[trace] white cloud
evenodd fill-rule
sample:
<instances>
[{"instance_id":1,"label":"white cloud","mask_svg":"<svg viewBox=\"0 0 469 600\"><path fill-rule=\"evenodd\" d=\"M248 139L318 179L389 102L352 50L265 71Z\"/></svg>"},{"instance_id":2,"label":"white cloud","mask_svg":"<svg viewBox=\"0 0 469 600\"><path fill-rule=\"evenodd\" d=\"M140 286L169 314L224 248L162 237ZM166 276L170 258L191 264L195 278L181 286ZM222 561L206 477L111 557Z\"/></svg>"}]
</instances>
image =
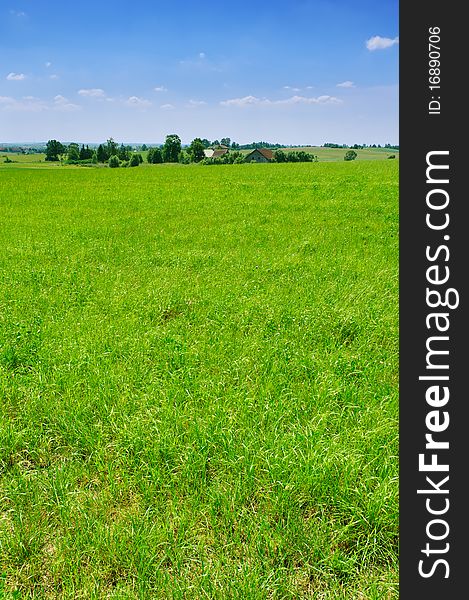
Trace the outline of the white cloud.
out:
<instances>
[{"instance_id":1,"label":"white cloud","mask_svg":"<svg viewBox=\"0 0 469 600\"><path fill-rule=\"evenodd\" d=\"M49 108L47 103L39 99L32 96L28 96L24 97L20 100L14 99L16 98L2 96L0 99L0 106L3 106L3 109L7 111L38 112L45 110Z\"/></svg>"},{"instance_id":2,"label":"white cloud","mask_svg":"<svg viewBox=\"0 0 469 600\"><path fill-rule=\"evenodd\" d=\"M25 17L27 16L25 12L24 11L20 11L10 10L10 14L17 17L22 18L20 17Z\"/></svg>"},{"instance_id":3,"label":"white cloud","mask_svg":"<svg viewBox=\"0 0 469 600\"><path fill-rule=\"evenodd\" d=\"M48 79L55 80L59 79L59 76L56 74L52 74L48 77L50 78Z\"/></svg>"},{"instance_id":4,"label":"white cloud","mask_svg":"<svg viewBox=\"0 0 469 600\"><path fill-rule=\"evenodd\" d=\"M323 95L316 97L310 97L298 96L296 95L286 100L276 101L275 104L336 104L341 103L341 100L335 97L327 95Z\"/></svg>"},{"instance_id":5,"label":"white cloud","mask_svg":"<svg viewBox=\"0 0 469 600\"><path fill-rule=\"evenodd\" d=\"M22 73L18 73L10 72L6 77L7 80L14 81L19 81L24 80L26 76Z\"/></svg>"},{"instance_id":6,"label":"white cloud","mask_svg":"<svg viewBox=\"0 0 469 600\"><path fill-rule=\"evenodd\" d=\"M103 89L99 88L93 88L89 89L79 89L78 94L84 97L99 98L103 98L105 97L105 93Z\"/></svg>"},{"instance_id":7,"label":"white cloud","mask_svg":"<svg viewBox=\"0 0 469 600\"><path fill-rule=\"evenodd\" d=\"M48 68L52 66L52 63L49 61L48 60L45 64L46 68Z\"/></svg>"},{"instance_id":8,"label":"white cloud","mask_svg":"<svg viewBox=\"0 0 469 600\"><path fill-rule=\"evenodd\" d=\"M154 91L159 92L165 92L169 90L164 86L156 86L154 89Z\"/></svg>"},{"instance_id":9,"label":"white cloud","mask_svg":"<svg viewBox=\"0 0 469 600\"><path fill-rule=\"evenodd\" d=\"M391 47L399 43L399 37L395 37L394 39L378 36L374 36L366 41L366 46L368 50L372 51L384 49Z\"/></svg>"},{"instance_id":10,"label":"white cloud","mask_svg":"<svg viewBox=\"0 0 469 600\"><path fill-rule=\"evenodd\" d=\"M208 104L204 101L200 100L194 100L190 99L188 103L188 106L191 107L195 107L202 106Z\"/></svg>"},{"instance_id":11,"label":"white cloud","mask_svg":"<svg viewBox=\"0 0 469 600\"><path fill-rule=\"evenodd\" d=\"M4 110L26 112L39 112L51 110L65 112L81 110L80 106L71 102L61 94L55 96L52 100L46 101L34 96L24 96L19 100L12 97L8 97L4 96L0 97L0 105Z\"/></svg>"},{"instance_id":12,"label":"white cloud","mask_svg":"<svg viewBox=\"0 0 469 600\"><path fill-rule=\"evenodd\" d=\"M284 100L272 100L265 98L261 99L254 96L246 96L242 98L236 98L227 100L220 102L221 105L226 106L244 107L253 106L270 106L304 104L337 104L341 103L341 100L335 97L324 95L317 97L305 97L296 95Z\"/></svg>"},{"instance_id":13,"label":"white cloud","mask_svg":"<svg viewBox=\"0 0 469 600\"><path fill-rule=\"evenodd\" d=\"M294 87L287 85L283 86L283 89L290 90L296 92L298 92L302 89L300 88Z\"/></svg>"},{"instance_id":14,"label":"white cloud","mask_svg":"<svg viewBox=\"0 0 469 600\"><path fill-rule=\"evenodd\" d=\"M349 80L342 82L337 84L336 87L347 88L353 88L355 87L355 83Z\"/></svg>"},{"instance_id":15,"label":"white cloud","mask_svg":"<svg viewBox=\"0 0 469 600\"><path fill-rule=\"evenodd\" d=\"M234 106L241 107L257 105L261 104L270 103L270 101L266 99L261 99L251 95L240 98L236 98L222 101L219 103L224 106Z\"/></svg>"},{"instance_id":16,"label":"white cloud","mask_svg":"<svg viewBox=\"0 0 469 600\"><path fill-rule=\"evenodd\" d=\"M61 95L56 95L54 98L54 107L53 105L54 110L69 112L79 110L82 108L79 105L72 103L65 97Z\"/></svg>"},{"instance_id":17,"label":"white cloud","mask_svg":"<svg viewBox=\"0 0 469 600\"><path fill-rule=\"evenodd\" d=\"M124 102L127 106L135 108L139 108L142 109L147 108L153 104L148 100L135 96L131 96Z\"/></svg>"},{"instance_id":18,"label":"white cloud","mask_svg":"<svg viewBox=\"0 0 469 600\"><path fill-rule=\"evenodd\" d=\"M167 103L169 104L164 104L160 106L160 108L166 110L170 110L175 108L174 105Z\"/></svg>"},{"instance_id":19,"label":"white cloud","mask_svg":"<svg viewBox=\"0 0 469 600\"><path fill-rule=\"evenodd\" d=\"M199 58L204 59L206 56L207 55L203 52L200 52L199 54Z\"/></svg>"}]
</instances>

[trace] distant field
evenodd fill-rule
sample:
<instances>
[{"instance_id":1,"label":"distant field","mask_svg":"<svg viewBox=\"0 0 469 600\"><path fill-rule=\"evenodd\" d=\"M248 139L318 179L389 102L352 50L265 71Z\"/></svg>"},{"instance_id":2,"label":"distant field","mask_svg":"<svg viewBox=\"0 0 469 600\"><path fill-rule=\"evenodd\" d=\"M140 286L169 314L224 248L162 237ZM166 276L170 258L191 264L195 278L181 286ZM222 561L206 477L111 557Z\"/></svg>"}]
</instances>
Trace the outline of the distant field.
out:
<instances>
[{"instance_id":1,"label":"distant field","mask_svg":"<svg viewBox=\"0 0 469 600\"><path fill-rule=\"evenodd\" d=\"M25 164L33 164L44 161L45 157L45 154L30 154L14 153L10 153L0 152L0 167L4 166L7 167L12 167L16 164L24 165ZM5 164L5 158L9 158L14 163Z\"/></svg>"},{"instance_id":2,"label":"distant field","mask_svg":"<svg viewBox=\"0 0 469 600\"><path fill-rule=\"evenodd\" d=\"M318 160L322 162L343 161L344 156L348 149L344 148L329 148L305 146L307 147L295 148L286 148L283 150L287 151L291 150L298 151L302 150L309 152L318 156ZM394 155L397 160L399 157L399 151L382 148L366 148L362 150L355 150L357 153L357 158L354 160L386 160L389 156Z\"/></svg>"},{"instance_id":3,"label":"distant field","mask_svg":"<svg viewBox=\"0 0 469 600\"><path fill-rule=\"evenodd\" d=\"M372 600L398 599L398 160L347 162L202 167L177 165L127 169L0 167L0 278L0 454L2 503L0 525L0 597L16 590L15 598L96 598L131 599L168 598Z\"/></svg>"}]
</instances>

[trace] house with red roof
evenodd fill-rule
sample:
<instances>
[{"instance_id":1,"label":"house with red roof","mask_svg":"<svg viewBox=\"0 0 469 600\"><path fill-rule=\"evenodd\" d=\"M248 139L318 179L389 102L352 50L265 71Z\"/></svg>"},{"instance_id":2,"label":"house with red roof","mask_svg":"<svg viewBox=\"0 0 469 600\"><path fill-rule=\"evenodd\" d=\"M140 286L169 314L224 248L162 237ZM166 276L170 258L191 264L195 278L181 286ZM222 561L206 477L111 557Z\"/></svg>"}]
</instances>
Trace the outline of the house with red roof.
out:
<instances>
[{"instance_id":1,"label":"house with red roof","mask_svg":"<svg viewBox=\"0 0 469 600\"><path fill-rule=\"evenodd\" d=\"M245 162L261 162L263 163L268 162L272 162L273 158L274 158L272 150L263 148L257 148L248 154L245 158Z\"/></svg>"}]
</instances>

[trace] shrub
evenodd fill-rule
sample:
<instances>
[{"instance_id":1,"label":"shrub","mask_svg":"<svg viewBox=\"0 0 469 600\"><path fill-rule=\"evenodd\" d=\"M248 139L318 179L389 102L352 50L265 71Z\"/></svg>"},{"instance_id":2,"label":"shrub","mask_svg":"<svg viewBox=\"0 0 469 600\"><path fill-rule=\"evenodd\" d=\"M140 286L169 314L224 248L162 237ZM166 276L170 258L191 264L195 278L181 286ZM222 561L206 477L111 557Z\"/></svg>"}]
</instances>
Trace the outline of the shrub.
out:
<instances>
[{"instance_id":1,"label":"shrub","mask_svg":"<svg viewBox=\"0 0 469 600\"><path fill-rule=\"evenodd\" d=\"M199 164L206 165L210 165L233 164L241 164L245 162L244 157L242 153L238 151L230 152L225 154L220 157L207 157L201 160Z\"/></svg>"},{"instance_id":2,"label":"shrub","mask_svg":"<svg viewBox=\"0 0 469 600\"><path fill-rule=\"evenodd\" d=\"M159 148L151 148L148 152L147 159L148 163L153 164L159 164L163 162L163 158L161 149Z\"/></svg>"},{"instance_id":3,"label":"shrub","mask_svg":"<svg viewBox=\"0 0 469 600\"><path fill-rule=\"evenodd\" d=\"M240 162L244 162L244 158L242 153L238 151L233 151L235 152L230 152L225 155L226 156L229 163L234 164L239 164Z\"/></svg>"},{"instance_id":4,"label":"shrub","mask_svg":"<svg viewBox=\"0 0 469 600\"><path fill-rule=\"evenodd\" d=\"M286 161L289 162L299 162L299 160L298 153L294 151L289 151L286 155Z\"/></svg>"},{"instance_id":5,"label":"shrub","mask_svg":"<svg viewBox=\"0 0 469 600\"><path fill-rule=\"evenodd\" d=\"M116 168L120 166L120 163L119 159L116 155L112 155L109 159L108 164L110 168Z\"/></svg>"},{"instance_id":6,"label":"shrub","mask_svg":"<svg viewBox=\"0 0 469 600\"><path fill-rule=\"evenodd\" d=\"M181 151L178 155L178 162L182 164L190 164L191 160L191 156L190 155L187 151L183 150L181 150Z\"/></svg>"},{"instance_id":7,"label":"shrub","mask_svg":"<svg viewBox=\"0 0 469 600\"><path fill-rule=\"evenodd\" d=\"M129 166L131 167L135 167L140 165L141 159L140 161L141 155L134 153L131 157L129 162Z\"/></svg>"},{"instance_id":8,"label":"shrub","mask_svg":"<svg viewBox=\"0 0 469 600\"><path fill-rule=\"evenodd\" d=\"M96 164L96 163L97 162L92 159L78 160L71 160L69 159L64 162L65 165L67 165L90 166Z\"/></svg>"},{"instance_id":9,"label":"shrub","mask_svg":"<svg viewBox=\"0 0 469 600\"><path fill-rule=\"evenodd\" d=\"M276 150L274 153L274 158L275 162L281 163L286 162L287 158L285 152L281 150Z\"/></svg>"},{"instance_id":10,"label":"shrub","mask_svg":"<svg viewBox=\"0 0 469 600\"><path fill-rule=\"evenodd\" d=\"M301 162L312 162L313 160L313 155L309 153L302 150L297 152L298 161Z\"/></svg>"},{"instance_id":11,"label":"shrub","mask_svg":"<svg viewBox=\"0 0 469 600\"><path fill-rule=\"evenodd\" d=\"M351 161L356 159L357 155L357 153L353 150L349 150L345 153L344 158L344 160L347 161Z\"/></svg>"}]
</instances>

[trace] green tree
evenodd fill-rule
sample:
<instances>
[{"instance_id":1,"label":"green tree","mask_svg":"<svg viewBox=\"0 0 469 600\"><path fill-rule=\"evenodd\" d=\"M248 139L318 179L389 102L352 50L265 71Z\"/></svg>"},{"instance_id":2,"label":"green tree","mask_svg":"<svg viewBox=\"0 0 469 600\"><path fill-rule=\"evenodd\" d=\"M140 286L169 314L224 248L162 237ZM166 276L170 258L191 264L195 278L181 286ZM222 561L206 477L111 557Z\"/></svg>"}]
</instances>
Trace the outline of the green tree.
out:
<instances>
[{"instance_id":1,"label":"green tree","mask_svg":"<svg viewBox=\"0 0 469 600\"><path fill-rule=\"evenodd\" d=\"M221 145L225 145L229 147L230 147L231 143L231 139L228 137L225 137L220 140Z\"/></svg>"},{"instance_id":2,"label":"green tree","mask_svg":"<svg viewBox=\"0 0 469 600\"><path fill-rule=\"evenodd\" d=\"M313 155L310 153L301 150L297 152L297 154L299 162L311 162L313 159Z\"/></svg>"},{"instance_id":3,"label":"green tree","mask_svg":"<svg viewBox=\"0 0 469 600\"><path fill-rule=\"evenodd\" d=\"M277 162L281 163L286 162L287 158L285 152L281 150L276 150L274 153L274 160Z\"/></svg>"},{"instance_id":4,"label":"green tree","mask_svg":"<svg viewBox=\"0 0 469 600\"><path fill-rule=\"evenodd\" d=\"M108 160L109 156L107 155L106 148L101 144L100 144L97 149L96 154L97 158L97 162L104 163Z\"/></svg>"},{"instance_id":5,"label":"green tree","mask_svg":"<svg viewBox=\"0 0 469 600\"><path fill-rule=\"evenodd\" d=\"M166 136L166 139L162 150L163 158L164 162L178 162L179 155L181 151L181 140L177 134L171 134Z\"/></svg>"},{"instance_id":6,"label":"green tree","mask_svg":"<svg viewBox=\"0 0 469 600\"><path fill-rule=\"evenodd\" d=\"M45 161L59 161L60 159L59 157L64 154L66 150L64 145L60 142L56 140L49 140L46 145L46 152Z\"/></svg>"},{"instance_id":7,"label":"green tree","mask_svg":"<svg viewBox=\"0 0 469 600\"><path fill-rule=\"evenodd\" d=\"M357 155L357 153L353 150L349 150L345 153L344 158L344 160L347 161L351 161L356 159Z\"/></svg>"},{"instance_id":8,"label":"green tree","mask_svg":"<svg viewBox=\"0 0 469 600\"><path fill-rule=\"evenodd\" d=\"M158 164L163 162L162 152L160 148L149 148L147 156L147 160L149 164Z\"/></svg>"},{"instance_id":9,"label":"green tree","mask_svg":"<svg viewBox=\"0 0 469 600\"><path fill-rule=\"evenodd\" d=\"M106 145L106 153L108 158L109 158L114 155L118 156L118 146L116 142L114 141L112 137L107 140Z\"/></svg>"},{"instance_id":10,"label":"green tree","mask_svg":"<svg viewBox=\"0 0 469 600\"><path fill-rule=\"evenodd\" d=\"M92 159L93 155L93 150L90 149L88 145L86 147L82 144L79 155L79 160L88 160Z\"/></svg>"},{"instance_id":11,"label":"green tree","mask_svg":"<svg viewBox=\"0 0 469 600\"><path fill-rule=\"evenodd\" d=\"M141 151L145 152L146 150L147 152L148 148L146 144L144 144L146 143L142 144L141 149Z\"/></svg>"},{"instance_id":12,"label":"green tree","mask_svg":"<svg viewBox=\"0 0 469 600\"><path fill-rule=\"evenodd\" d=\"M122 161L125 161L130 159L130 153L127 147L122 144L121 145L117 153L118 158Z\"/></svg>"},{"instance_id":13,"label":"green tree","mask_svg":"<svg viewBox=\"0 0 469 600\"><path fill-rule=\"evenodd\" d=\"M114 154L112 155L111 155L109 159L108 164L110 168L116 168L120 166L120 162L118 156Z\"/></svg>"},{"instance_id":14,"label":"green tree","mask_svg":"<svg viewBox=\"0 0 469 600\"><path fill-rule=\"evenodd\" d=\"M199 138L195 138L191 143L189 147L189 152L192 162L199 162L205 157L204 150L204 146L203 141Z\"/></svg>"},{"instance_id":15,"label":"green tree","mask_svg":"<svg viewBox=\"0 0 469 600\"><path fill-rule=\"evenodd\" d=\"M141 155L136 153L133 153L130 159L129 164L130 167L135 167L140 165L141 161Z\"/></svg>"},{"instance_id":16,"label":"green tree","mask_svg":"<svg viewBox=\"0 0 469 600\"><path fill-rule=\"evenodd\" d=\"M76 161L80 160L80 152L79 145L76 143L71 143L68 145L67 152L67 160L70 161Z\"/></svg>"},{"instance_id":17,"label":"green tree","mask_svg":"<svg viewBox=\"0 0 469 600\"><path fill-rule=\"evenodd\" d=\"M150 156L147 161L152 163L150 164L159 164L163 163L163 157L162 150L159 148L154 148L150 150L152 152L151 157L151 162L150 160Z\"/></svg>"},{"instance_id":18,"label":"green tree","mask_svg":"<svg viewBox=\"0 0 469 600\"><path fill-rule=\"evenodd\" d=\"M191 160L191 156L187 151L183 150L182 149L178 156L178 162L182 164L190 164Z\"/></svg>"}]
</instances>

